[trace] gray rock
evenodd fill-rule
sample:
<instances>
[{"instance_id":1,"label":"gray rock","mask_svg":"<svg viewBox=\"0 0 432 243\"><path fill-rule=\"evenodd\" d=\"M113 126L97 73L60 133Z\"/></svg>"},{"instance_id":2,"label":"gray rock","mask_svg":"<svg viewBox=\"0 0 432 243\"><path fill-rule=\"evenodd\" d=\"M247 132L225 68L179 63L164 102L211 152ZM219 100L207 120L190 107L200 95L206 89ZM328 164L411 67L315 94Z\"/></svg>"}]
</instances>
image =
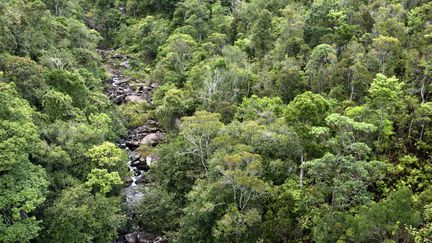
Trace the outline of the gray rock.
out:
<instances>
[{"instance_id":1,"label":"gray rock","mask_svg":"<svg viewBox=\"0 0 432 243\"><path fill-rule=\"evenodd\" d=\"M116 96L114 100L115 103L118 104L122 103L124 100L126 96L123 94Z\"/></svg>"},{"instance_id":2,"label":"gray rock","mask_svg":"<svg viewBox=\"0 0 432 243\"><path fill-rule=\"evenodd\" d=\"M125 239L127 243L137 243L138 241L137 237L137 233L135 232L133 233L132 233L125 235Z\"/></svg>"},{"instance_id":3,"label":"gray rock","mask_svg":"<svg viewBox=\"0 0 432 243\"><path fill-rule=\"evenodd\" d=\"M125 187L129 187L133 182L132 178L131 177L127 177L126 179L125 177Z\"/></svg>"},{"instance_id":4,"label":"gray rock","mask_svg":"<svg viewBox=\"0 0 432 243\"><path fill-rule=\"evenodd\" d=\"M140 143L138 141L132 140L130 141L126 141L126 145L127 147L132 149L132 150L138 147L139 147Z\"/></svg>"},{"instance_id":5,"label":"gray rock","mask_svg":"<svg viewBox=\"0 0 432 243\"><path fill-rule=\"evenodd\" d=\"M164 138L164 134L160 132L155 132L157 133L151 133L147 135L142 139L140 143L145 145L149 145L154 146L161 142Z\"/></svg>"},{"instance_id":6,"label":"gray rock","mask_svg":"<svg viewBox=\"0 0 432 243\"><path fill-rule=\"evenodd\" d=\"M143 175L138 176L135 182L137 184L148 183L149 181L145 175L146 174L141 174Z\"/></svg>"},{"instance_id":7,"label":"gray rock","mask_svg":"<svg viewBox=\"0 0 432 243\"><path fill-rule=\"evenodd\" d=\"M160 157L158 155L154 154L150 154L150 155L146 157L146 163L149 168L151 167L151 165L160 160Z\"/></svg>"},{"instance_id":8,"label":"gray rock","mask_svg":"<svg viewBox=\"0 0 432 243\"><path fill-rule=\"evenodd\" d=\"M131 163L132 168L133 167L135 167L139 170L145 170L145 171L149 170L149 168L146 162L144 162L137 160L139 161L135 161Z\"/></svg>"},{"instance_id":9,"label":"gray rock","mask_svg":"<svg viewBox=\"0 0 432 243\"><path fill-rule=\"evenodd\" d=\"M142 155L138 152L133 152L131 154L130 152L129 158L131 159L131 163L132 162L139 160L140 160L141 156Z\"/></svg>"},{"instance_id":10,"label":"gray rock","mask_svg":"<svg viewBox=\"0 0 432 243\"><path fill-rule=\"evenodd\" d=\"M129 61L127 60L123 62L119 65L127 69L129 69L130 68Z\"/></svg>"},{"instance_id":11,"label":"gray rock","mask_svg":"<svg viewBox=\"0 0 432 243\"><path fill-rule=\"evenodd\" d=\"M138 232L137 237L138 242L141 243L153 243L155 240L155 236L152 235L147 233L148 232Z\"/></svg>"},{"instance_id":12,"label":"gray rock","mask_svg":"<svg viewBox=\"0 0 432 243\"><path fill-rule=\"evenodd\" d=\"M126 102L131 102L141 104L141 103L145 103L146 101L146 100L139 96L135 95L129 95L131 96L127 96L125 99Z\"/></svg>"}]
</instances>

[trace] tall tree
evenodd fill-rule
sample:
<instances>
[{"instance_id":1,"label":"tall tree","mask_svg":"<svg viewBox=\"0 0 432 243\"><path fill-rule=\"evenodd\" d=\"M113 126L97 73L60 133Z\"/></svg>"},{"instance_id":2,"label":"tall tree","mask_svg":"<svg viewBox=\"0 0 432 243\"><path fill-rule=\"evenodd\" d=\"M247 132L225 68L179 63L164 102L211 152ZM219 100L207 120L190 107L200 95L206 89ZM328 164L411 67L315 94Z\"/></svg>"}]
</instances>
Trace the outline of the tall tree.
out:
<instances>
[{"instance_id":1,"label":"tall tree","mask_svg":"<svg viewBox=\"0 0 432 243\"><path fill-rule=\"evenodd\" d=\"M32 115L33 111L30 107L27 101L19 97L14 84L7 84L0 82L0 149L1 147L0 159L0 241L9 242L26 242L36 237L41 229L39 225L40 221L34 216L34 210L44 202L48 184L45 172L40 166L35 165L30 162L29 158L35 151L36 144L38 143L37 129L32 120Z\"/></svg>"}]
</instances>

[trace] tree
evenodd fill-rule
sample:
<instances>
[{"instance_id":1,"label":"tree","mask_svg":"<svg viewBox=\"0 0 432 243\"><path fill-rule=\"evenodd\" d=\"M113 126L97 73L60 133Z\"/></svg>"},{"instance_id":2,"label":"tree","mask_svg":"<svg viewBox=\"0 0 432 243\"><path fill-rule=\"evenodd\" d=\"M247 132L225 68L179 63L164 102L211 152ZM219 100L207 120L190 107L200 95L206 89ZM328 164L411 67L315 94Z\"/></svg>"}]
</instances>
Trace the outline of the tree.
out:
<instances>
[{"instance_id":1,"label":"tree","mask_svg":"<svg viewBox=\"0 0 432 243\"><path fill-rule=\"evenodd\" d=\"M288 180L283 184L272 188L269 201L266 207L266 211L263 217L263 221L260 226L261 230L262 238L267 239L273 242L280 241L288 241L300 239L305 235L302 231L300 218L305 212L304 196L302 190L296 181L292 180Z\"/></svg>"},{"instance_id":2,"label":"tree","mask_svg":"<svg viewBox=\"0 0 432 243\"><path fill-rule=\"evenodd\" d=\"M153 185L155 186L146 187L143 198L139 206L137 206L135 210L140 224L141 225L151 232L167 235L178 229L178 225L181 214L181 210L180 206L173 193L169 193L158 185Z\"/></svg>"},{"instance_id":3,"label":"tree","mask_svg":"<svg viewBox=\"0 0 432 243\"><path fill-rule=\"evenodd\" d=\"M118 172L110 172L109 173L107 169L98 169L96 168L91 170L91 171L87 176L87 180L85 183L86 186L92 189L92 191L97 193L99 192L103 194L106 194L110 192L115 188L122 185L124 183L123 182Z\"/></svg>"},{"instance_id":4,"label":"tree","mask_svg":"<svg viewBox=\"0 0 432 243\"><path fill-rule=\"evenodd\" d=\"M405 85L402 83L395 77L389 78L382 74L377 74L370 87L368 97L368 103L372 109L377 109L379 116L377 125L380 133L380 137L391 135L391 131L386 133L384 129L390 115L395 112L396 104L400 99L402 95L402 87Z\"/></svg>"},{"instance_id":5,"label":"tree","mask_svg":"<svg viewBox=\"0 0 432 243\"><path fill-rule=\"evenodd\" d=\"M323 193L322 199L328 198L327 202L334 210L344 210L350 207L364 204L372 199L367 190L368 185L381 178L384 164L378 161L368 161L368 157L371 151L367 144L360 141L366 140L358 135L360 133L372 133L376 128L374 125L355 121L350 118L337 114L331 114L325 119L331 133L334 133L334 137L328 140L328 145L332 152L328 152L321 158L305 162L304 164L307 174L312 181L313 187L317 187L317 191Z\"/></svg>"},{"instance_id":6,"label":"tree","mask_svg":"<svg viewBox=\"0 0 432 243\"><path fill-rule=\"evenodd\" d=\"M283 112L282 101L279 97L271 98L267 97L261 98L253 94L250 98L244 98L243 101L238 109L236 114L236 118L241 121L246 120L251 120L264 119L270 121L281 117Z\"/></svg>"},{"instance_id":7,"label":"tree","mask_svg":"<svg viewBox=\"0 0 432 243\"><path fill-rule=\"evenodd\" d=\"M191 154L181 152L190 144L182 137L178 135L176 138L169 141L158 146L158 153L160 157L160 161L149 171L149 175L162 187L161 189L174 195L176 199L183 203L186 201L186 194L191 190L195 180L202 176L203 170L202 166L196 166L200 165L200 161L197 161L197 158Z\"/></svg>"},{"instance_id":8,"label":"tree","mask_svg":"<svg viewBox=\"0 0 432 243\"><path fill-rule=\"evenodd\" d=\"M188 149L185 153L189 153L193 155L198 157L205 172L206 177L208 177L208 166L206 161L208 157L212 151L211 141L219 132L223 127L223 123L220 122L220 114L215 113L211 113L203 111L197 111L194 116L186 117L182 117L182 122L180 128L180 135L184 137L189 144Z\"/></svg>"},{"instance_id":9,"label":"tree","mask_svg":"<svg viewBox=\"0 0 432 243\"><path fill-rule=\"evenodd\" d=\"M47 78L47 83L58 90L68 95L72 98L73 105L82 109L87 105L89 92L88 88L83 77L77 73L63 70L55 70L48 73Z\"/></svg>"},{"instance_id":10,"label":"tree","mask_svg":"<svg viewBox=\"0 0 432 243\"><path fill-rule=\"evenodd\" d=\"M40 222L34 215L34 210L44 202L48 183L44 169L30 162L29 157L35 152L34 149L38 141L37 132L37 128L33 123L31 118L33 111L30 107L27 101L21 98L15 90L15 85L2 83L0 82L0 150L1 150L0 157L0 210L1 214L0 219L0 241L8 242L17 241L29 241L37 236L41 229Z\"/></svg>"},{"instance_id":11,"label":"tree","mask_svg":"<svg viewBox=\"0 0 432 243\"><path fill-rule=\"evenodd\" d=\"M353 227L351 232L354 231L350 239L362 242L380 241L387 240L408 240L412 238L403 230L405 226L411 226L416 227L419 223L419 214L413 207L412 193L409 188L403 187L398 190L391 192L387 198L377 203L372 203L361 207L358 214L353 217L350 221L352 220Z\"/></svg>"},{"instance_id":12,"label":"tree","mask_svg":"<svg viewBox=\"0 0 432 243\"><path fill-rule=\"evenodd\" d=\"M196 0L186 0L179 3L174 13L173 23L178 25L182 24L183 25L192 27L196 33L195 38L200 41L206 38L208 34L209 30L209 24L211 16L210 5L208 2Z\"/></svg>"},{"instance_id":13,"label":"tree","mask_svg":"<svg viewBox=\"0 0 432 243\"><path fill-rule=\"evenodd\" d=\"M373 48L371 52L373 57L378 61L379 68L379 72L380 72L386 75L393 75L395 70L399 64L400 57L401 53L401 44L399 40L393 37L383 36L381 35L373 39L372 46Z\"/></svg>"},{"instance_id":14,"label":"tree","mask_svg":"<svg viewBox=\"0 0 432 243\"><path fill-rule=\"evenodd\" d=\"M156 58L158 54L158 48L165 43L168 36L168 21L164 19L157 18L153 16L147 16L131 26L126 28L124 27L122 28L118 38L121 46L130 53L134 53L137 59L142 58L148 62L153 62Z\"/></svg>"},{"instance_id":15,"label":"tree","mask_svg":"<svg viewBox=\"0 0 432 243\"><path fill-rule=\"evenodd\" d=\"M91 168L102 168L106 169L111 172L118 172L122 176L126 176L128 169L126 165L127 157L125 152L114 144L106 141L100 145L96 145L92 147L87 151L86 156L90 159L91 163Z\"/></svg>"},{"instance_id":16,"label":"tree","mask_svg":"<svg viewBox=\"0 0 432 243\"><path fill-rule=\"evenodd\" d=\"M68 95L51 89L44 95L42 103L42 109L47 116L53 121L57 119L65 120L70 119L75 116L74 108L72 104L72 98Z\"/></svg>"},{"instance_id":17,"label":"tree","mask_svg":"<svg viewBox=\"0 0 432 243\"><path fill-rule=\"evenodd\" d=\"M349 97L350 100L359 101L363 101L369 87L370 83L373 78L372 73L369 71L365 62L366 60L366 50L360 42L356 39L352 39L347 45L345 49L341 54L340 60L337 64L339 73L338 78L344 78L344 87L346 95L345 97Z\"/></svg>"},{"instance_id":18,"label":"tree","mask_svg":"<svg viewBox=\"0 0 432 243\"><path fill-rule=\"evenodd\" d=\"M142 1L140 0L128 0L126 4L126 8L128 15L136 17L145 16L149 14L156 14L161 13L168 16L172 15L172 14L176 8L175 9L176 4L180 1L174 0L161 0L163 1L147 0Z\"/></svg>"},{"instance_id":19,"label":"tree","mask_svg":"<svg viewBox=\"0 0 432 243\"><path fill-rule=\"evenodd\" d=\"M255 24L252 29L251 46L254 52L256 57L263 57L271 47L273 40L272 34L273 34L272 27L273 29L272 22L272 17L271 12L265 9L259 13L258 18Z\"/></svg>"},{"instance_id":20,"label":"tree","mask_svg":"<svg viewBox=\"0 0 432 243\"><path fill-rule=\"evenodd\" d=\"M47 220L46 224L47 228L42 239L49 241L65 241L72 242L95 241L104 242L116 240L117 235L117 230L121 227L125 220L125 216L120 213L120 206L119 198L115 197L107 197L102 194L98 194L94 195L90 193L88 189L79 186L64 190L51 207L46 210L46 216Z\"/></svg>"},{"instance_id":21,"label":"tree","mask_svg":"<svg viewBox=\"0 0 432 243\"><path fill-rule=\"evenodd\" d=\"M329 91L331 85L330 81L334 73L335 64L337 60L336 56L336 52L330 45L322 44L315 47L312 52L311 56L306 66L306 74L308 77L308 85L310 90L316 93L324 93Z\"/></svg>"},{"instance_id":22,"label":"tree","mask_svg":"<svg viewBox=\"0 0 432 243\"><path fill-rule=\"evenodd\" d=\"M279 63L275 63L273 68L270 73L273 79L270 85L270 89L275 90L270 94L279 96L284 102L284 103L288 103L294 99L297 95L303 93L307 88L307 80L305 74L300 65L301 64L298 59L292 58L287 58Z\"/></svg>"},{"instance_id":23,"label":"tree","mask_svg":"<svg viewBox=\"0 0 432 243\"><path fill-rule=\"evenodd\" d=\"M373 14L375 22L372 32L376 35L390 36L395 38L403 42L407 33L407 29L405 26L404 20L406 17L406 11L401 4L386 4L383 6L378 8L378 10Z\"/></svg>"},{"instance_id":24,"label":"tree","mask_svg":"<svg viewBox=\"0 0 432 243\"><path fill-rule=\"evenodd\" d=\"M305 42L310 46L313 47L317 46L320 42L321 37L329 33L330 33L331 21L329 14L331 10L337 10L339 7L336 1L333 0L329 1L318 1L314 2L308 11L305 18L304 35Z\"/></svg>"},{"instance_id":25,"label":"tree","mask_svg":"<svg viewBox=\"0 0 432 243\"><path fill-rule=\"evenodd\" d=\"M419 94L423 103L429 100L431 87L431 81L430 77L432 73L432 65L430 61L431 46L429 40L432 32L432 28L428 23L428 17L432 9L432 3L426 3L411 10L408 16L408 26L411 33L408 42L411 48L407 56L408 60L407 75L410 75L408 80L413 87L415 93Z\"/></svg>"},{"instance_id":26,"label":"tree","mask_svg":"<svg viewBox=\"0 0 432 243\"><path fill-rule=\"evenodd\" d=\"M191 96L190 98L189 92L177 88L172 84L169 84L162 86L155 92L154 97L154 102L157 107L155 111L157 117L167 131L178 129L177 128L176 120L187 113L188 111L193 110Z\"/></svg>"},{"instance_id":27,"label":"tree","mask_svg":"<svg viewBox=\"0 0 432 243\"><path fill-rule=\"evenodd\" d=\"M287 106L284 117L288 124L292 126L300 137L303 149L301 158L302 162L308 158L315 158L320 156L323 153L321 144L318 139L320 134L314 134L313 130L325 126L325 119L331 110L331 105L329 101L319 94L315 94L309 91L307 91L297 96Z\"/></svg>"},{"instance_id":28,"label":"tree","mask_svg":"<svg viewBox=\"0 0 432 243\"><path fill-rule=\"evenodd\" d=\"M179 84L183 84L185 80L186 71L190 65L192 55L196 48L197 43L190 35L177 33L169 36L165 44L161 48L158 57L159 61L156 72L157 71L161 73L157 74L161 76L161 81L170 82Z\"/></svg>"},{"instance_id":29,"label":"tree","mask_svg":"<svg viewBox=\"0 0 432 243\"><path fill-rule=\"evenodd\" d=\"M306 178L309 183L306 192L308 203L312 208L310 210L313 223L313 237L315 241L335 241L344 239L343 235L347 230L347 220L348 212L359 206L367 204L373 200L373 194L367 189L371 187L375 188L378 181L383 180L386 167L383 162L368 159L371 152L371 150L366 143L368 139L367 134L373 132L376 128L374 125L362 122L357 122L352 119L342 115L335 113L329 115L325 120L329 129L329 133L331 137L327 140L328 151L320 158L305 162L303 165L306 172Z\"/></svg>"},{"instance_id":30,"label":"tree","mask_svg":"<svg viewBox=\"0 0 432 243\"><path fill-rule=\"evenodd\" d=\"M268 190L268 184L259 178L263 171L260 156L256 154L251 153L249 147L243 145L239 145L226 151L221 151L215 154L209 163L210 167L211 177L207 180L198 180L193 189L188 196L190 203L185 209L185 213L180 222L180 230L177 236L179 240L201 240L208 239L208 236L212 234L214 240L231 241L237 242L256 239L257 236L252 229L257 227L261 219L259 199L262 199Z\"/></svg>"},{"instance_id":31,"label":"tree","mask_svg":"<svg viewBox=\"0 0 432 243\"><path fill-rule=\"evenodd\" d=\"M304 42L304 18L306 10L302 4L296 3L291 3L281 10L280 10L287 21L281 21L277 27L281 32L279 36L276 40L274 49L276 58L280 59L288 57L292 58L297 56L306 45Z\"/></svg>"},{"instance_id":32,"label":"tree","mask_svg":"<svg viewBox=\"0 0 432 243\"><path fill-rule=\"evenodd\" d=\"M40 107L41 103L42 97L47 91L48 87L43 75L44 69L39 65L33 61L28 58L12 56L8 55L3 55L0 59L0 70L3 71L3 79L7 82L11 82L15 83L17 91L22 95L22 97L28 100L30 104L35 106Z\"/></svg>"},{"instance_id":33,"label":"tree","mask_svg":"<svg viewBox=\"0 0 432 243\"><path fill-rule=\"evenodd\" d=\"M2 20L2 34L5 34L5 41L9 41L5 49L11 54L18 56L28 56L35 60L40 56L43 50L53 45L53 32L51 27L53 26L52 17L42 1L34 1L30 2L20 1L15 1L2 5L2 14L5 16ZM3 42L3 37L0 38Z\"/></svg>"}]
</instances>

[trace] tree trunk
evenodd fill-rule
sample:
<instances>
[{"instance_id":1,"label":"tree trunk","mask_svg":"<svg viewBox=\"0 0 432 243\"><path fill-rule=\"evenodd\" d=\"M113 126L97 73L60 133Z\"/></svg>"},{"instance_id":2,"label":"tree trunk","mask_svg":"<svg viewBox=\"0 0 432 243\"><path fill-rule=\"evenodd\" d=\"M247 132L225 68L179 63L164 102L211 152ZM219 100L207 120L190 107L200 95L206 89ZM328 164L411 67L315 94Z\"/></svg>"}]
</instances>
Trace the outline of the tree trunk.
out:
<instances>
[{"instance_id":1,"label":"tree trunk","mask_svg":"<svg viewBox=\"0 0 432 243\"><path fill-rule=\"evenodd\" d=\"M303 166L304 158L303 152L301 155L301 159L300 172L300 185L301 189L303 186L303 182L304 170Z\"/></svg>"},{"instance_id":2,"label":"tree trunk","mask_svg":"<svg viewBox=\"0 0 432 243\"><path fill-rule=\"evenodd\" d=\"M421 89L420 91L422 103L425 103L425 96L424 98L425 94L425 78L423 78L422 83Z\"/></svg>"}]
</instances>

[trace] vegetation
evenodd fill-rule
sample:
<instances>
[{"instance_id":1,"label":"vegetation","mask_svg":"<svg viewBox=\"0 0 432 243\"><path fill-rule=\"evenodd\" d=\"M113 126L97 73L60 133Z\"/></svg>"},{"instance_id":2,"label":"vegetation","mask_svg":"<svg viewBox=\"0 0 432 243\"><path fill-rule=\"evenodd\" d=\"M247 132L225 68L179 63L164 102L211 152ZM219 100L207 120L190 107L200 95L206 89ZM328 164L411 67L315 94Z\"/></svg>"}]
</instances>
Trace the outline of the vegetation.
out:
<instances>
[{"instance_id":1,"label":"vegetation","mask_svg":"<svg viewBox=\"0 0 432 243\"><path fill-rule=\"evenodd\" d=\"M16 0L0 2L0 242L112 242L129 228L127 212L122 206L124 181L129 176L126 152L116 146L116 139L126 133L126 128L138 127L150 119L157 119L167 134L163 143L154 148L142 146L138 150L145 154L156 153L160 160L151 165L142 201L136 207L134 215L136 224L154 234L163 235L175 242L431 242L432 235L432 2L424 0L350 0L346 1L240 0L131 0L69 1L47 0ZM111 48L128 57L128 68L122 71L125 75L156 84L151 102L124 103L116 107L104 94L105 81L109 77L95 48Z\"/></svg>"}]
</instances>

